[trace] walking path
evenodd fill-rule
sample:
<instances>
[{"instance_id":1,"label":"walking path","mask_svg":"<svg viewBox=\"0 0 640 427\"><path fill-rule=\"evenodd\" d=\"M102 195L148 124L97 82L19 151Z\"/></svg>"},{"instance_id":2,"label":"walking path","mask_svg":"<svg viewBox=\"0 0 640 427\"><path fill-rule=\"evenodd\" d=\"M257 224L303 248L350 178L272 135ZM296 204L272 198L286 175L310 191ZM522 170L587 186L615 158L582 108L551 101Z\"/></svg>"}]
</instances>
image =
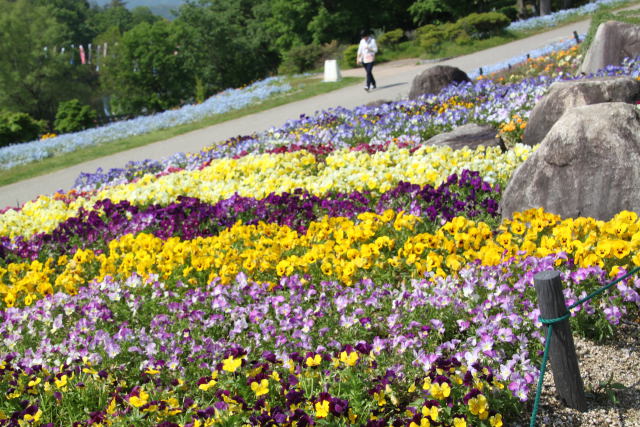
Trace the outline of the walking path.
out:
<instances>
[{"instance_id":1,"label":"walking path","mask_svg":"<svg viewBox=\"0 0 640 427\"><path fill-rule=\"evenodd\" d=\"M493 48L471 54L437 62L426 63L418 60L402 60L376 66L373 71L379 86L375 91L366 92L360 83L331 92L218 124L151 144L72 166L65 169L5 186L0 188L0 209L9 206L19 206L43 194L51 194L59 190L66 191L70 189L81 172L93 172L100 167L104 170L123 166L130 160L160 159L178 152L195 152L213 143L240 135L246 135L282 125L288 120L298 118L301 114L312 115L318 111L339 106L351 108L378 100L394 101L406 98L414 77L430 66L441 64L455 66L469 73L488 66L498 64L520 55L572 37L573 31L584 34L588 29L590 20L585 20ZM342 71L343 76L365 76L362 68Z\"/></svg>"}]
</instances>

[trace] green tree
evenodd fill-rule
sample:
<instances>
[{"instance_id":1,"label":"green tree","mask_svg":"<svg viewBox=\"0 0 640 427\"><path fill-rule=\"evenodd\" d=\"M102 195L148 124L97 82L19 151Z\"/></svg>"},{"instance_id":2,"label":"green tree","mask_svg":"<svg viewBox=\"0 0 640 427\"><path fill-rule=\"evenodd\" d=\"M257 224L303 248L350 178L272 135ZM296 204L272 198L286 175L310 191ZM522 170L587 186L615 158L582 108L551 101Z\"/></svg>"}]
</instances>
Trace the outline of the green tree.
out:
<instances>
[{"instance_id":1,"label":"green tree","mask_svg":"<svg viewBox=\"0 0 640 427\"><path fill-rule=\"evenodd\" d=\"M515 6L516 0L469 0L465 1L453 0L417 0L407 8L417 26L432 23L454 21L464 17L472 13L480 13L493 11L508 6Z\"/></svg>"},{"instance_id":2,"label":"green tree","mask_svg":"<svg viewBox=\"0 0 640 427\"><path fill-rule=\"evenodd\" d=\"M136 114L162 111L180 105L192 93L189 84L184 84L193 80L192 74L185 66L177 48L179 40L173 30L173 24L164 19L153 24L143 22L124 34L119 44L113 47L112 53L106 59L102 79L107 92L114 96L114 107L128 114Z\"/></svg>"},{"instance_id":3,"label":"green tree","mask_svg":"<svg viewBox=\"0 0 640 427\"><path fill-rule=\"evenodd\" d=\"M0 0L0 108L18 112L25 112L37 119L53 120L58 104L62 101L72 98L78 98L87 103L90 98L93 78L89 68L70 64L70 58L53 51L55 46L60 47L67 39L68 34L66 26L58 22L50 6L38 6L27 0Z\"/></svg>"},{"instance_id":4,"label":"green tree","mask_svg":"<svg viewBox=\"0 0 640 427\"><path fill-rule=\"evenodd\" d=\"M112 0L109 4L102 8L96 8L93 12L89 24L96 34L100 34L106 32L111 28L116 27L121 34L133 28L134 24L134 20L131 12L126 7L124 2L120 0Z\"/></svg>"},{"instance_id":5,"label":"green tree","mask_svg":"<svg viewBox=\"0 0 640 427\"><path fill-rule=\"evenodd\" d=\"M177 37L180 42L178 48L179 56L183 58L186 68L195 72L193 87L197 76L203 86L207 96L230 87L237 87L265 77L277 69L279 59L274 47L270 45L266 39L265 33L253 15L253 8L256 4L256 0L201 0L197 2L188 2L180 8L178 17L175 21Z\"/></svg>"},{"instance_id":6,"label":"green tree","mask_svg":"<svg viewBox=\"0 0 640 427\"><path fill-rule=\"evenodd\" d=\"M36 6L49 6L53 15L59 23L65 25L66 29L65 43L68 44L85 45L91 42L95 36L95 32L89 25L89 20L92 12L88 0L32 0Z\"/></svg>"}]
</instances>

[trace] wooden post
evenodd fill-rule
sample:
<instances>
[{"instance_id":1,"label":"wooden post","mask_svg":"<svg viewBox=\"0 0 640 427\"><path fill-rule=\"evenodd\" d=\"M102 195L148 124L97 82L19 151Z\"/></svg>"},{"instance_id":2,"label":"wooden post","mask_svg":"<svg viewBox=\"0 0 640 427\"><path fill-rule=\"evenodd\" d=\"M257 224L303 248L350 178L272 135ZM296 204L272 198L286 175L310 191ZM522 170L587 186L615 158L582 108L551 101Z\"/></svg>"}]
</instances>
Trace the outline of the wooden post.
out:
<instances>
[{"instance_id":1,"label":"wooden post","mask_svg":"<svg viewBox=\"0 0 640 427\"><path fill-rule=\"evenodd\" d=\"M579 44L580 43L580 39L578 34L577 31L573 31L574 38L576 42L576 44Z\"/></svg>"},{"instance_id":2,"label":"wooden post","mask_svg":"<svg viewBox=\"0 0 640 427\"><path fill-rule=\"evenodd\" d=\"M584 412L587 408L582 379L580 375L578 361L568 319L553 324L553 328L549 350L549 356L556 389L560 397L568 407ZM560 275L557 271L549 270L538 273L534 277L534 284L538 299L542 319L552 319L561 317L568 312L562 290Z\"/></svg>"}]
</instances>

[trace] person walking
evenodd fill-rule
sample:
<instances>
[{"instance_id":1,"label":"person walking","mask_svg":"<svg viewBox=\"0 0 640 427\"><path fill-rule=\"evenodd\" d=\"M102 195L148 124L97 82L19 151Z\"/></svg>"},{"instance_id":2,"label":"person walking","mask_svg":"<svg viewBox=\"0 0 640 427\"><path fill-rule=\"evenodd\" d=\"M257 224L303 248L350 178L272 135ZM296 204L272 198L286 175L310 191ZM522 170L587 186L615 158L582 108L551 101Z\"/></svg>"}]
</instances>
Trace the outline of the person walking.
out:
<instances>
[{"instance_id":1,"label":"person walking","mask_svg":"<svg viewBox=\"0 0 640 427\"><path fill-rule=\"evenodd\" d=\"M361 40L358 48L356 61L358 65L362 64L366 72L366 77L365 90L376 89L376 82L373 76L372 71L374 64L375 58L378 48L375 40L368 31L361 31Z\"/></svg>"}]
</instances>

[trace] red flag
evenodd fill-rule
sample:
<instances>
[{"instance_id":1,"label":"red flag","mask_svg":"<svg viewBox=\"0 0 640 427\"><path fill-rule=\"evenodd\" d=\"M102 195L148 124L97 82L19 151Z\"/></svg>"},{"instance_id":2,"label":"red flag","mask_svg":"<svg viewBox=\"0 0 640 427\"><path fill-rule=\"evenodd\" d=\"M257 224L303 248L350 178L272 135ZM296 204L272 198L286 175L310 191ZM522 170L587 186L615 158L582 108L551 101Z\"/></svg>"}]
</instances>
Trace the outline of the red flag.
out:
<instances>
[{"instance_id":1,"label":"red flag","mask_svg":"<svg viewBox=\"0 0 640 427\"><path fill-rule=\"evenodd\" d=\"M86 63L86 59L85 52L83 45L79 45L79 52L80 56L81 64L85 64Z\"/></svg>"}]
</instances>

